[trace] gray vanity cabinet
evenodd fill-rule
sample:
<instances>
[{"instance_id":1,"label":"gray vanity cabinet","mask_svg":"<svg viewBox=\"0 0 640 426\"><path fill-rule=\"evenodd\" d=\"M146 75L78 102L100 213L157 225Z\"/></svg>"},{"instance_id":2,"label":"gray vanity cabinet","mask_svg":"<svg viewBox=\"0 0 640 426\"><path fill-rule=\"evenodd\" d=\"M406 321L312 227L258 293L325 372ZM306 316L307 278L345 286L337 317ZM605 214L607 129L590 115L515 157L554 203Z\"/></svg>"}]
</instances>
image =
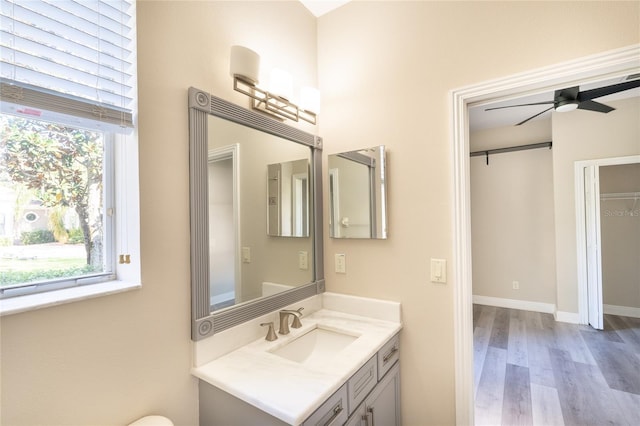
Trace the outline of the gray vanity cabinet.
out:
<instances>
[{"instance_id":1,"label":"gray vanity cabinet","mask_svg":"<svg viewBox=\"0 0 640 426\"><path fill-rule=\"evenodd\" d=\"M401 426L400 400L400 371L399 364L397 363L389 371L351 416L345 426Z\"/></svg>"},{"instance_id":2,"label":"gray vanity cabinet","mask_svg":"<svg viewBox=\"0 0 640 426\"><path fill-rule=\"evenodd\" d=\"M399 336L395 335L362 367L312 414L300 426L401 426L400 396ZM200 402L200 426L230 425L237 426L285 426L287 423L201 380L199 384Z\"/></svg>"}]
</instances>

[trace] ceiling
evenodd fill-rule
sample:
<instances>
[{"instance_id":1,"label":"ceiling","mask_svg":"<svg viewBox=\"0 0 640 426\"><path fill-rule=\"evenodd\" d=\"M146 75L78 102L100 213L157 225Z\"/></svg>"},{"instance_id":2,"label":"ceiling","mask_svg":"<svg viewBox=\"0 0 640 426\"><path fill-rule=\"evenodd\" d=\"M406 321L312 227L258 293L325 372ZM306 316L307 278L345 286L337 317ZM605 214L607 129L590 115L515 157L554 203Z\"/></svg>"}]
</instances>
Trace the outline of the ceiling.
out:
<instances>
[{"instance_id":1,"label":"ceiling","mask_svg":"<svg viewBox=\"0 0 640 426\"><path fill-rule=\"evenodd\" d=\"M469 107L469 126L471 131L493 128L512 126L546 109L550 106L545 105L527 106L518 107L489 111L485 111L486 108L492 108L511 105L550 101L553 101L555 88L544 92L496 102ZM606 104L609 101L633 97L640 97L640 87L615 94L597 98L596 101ZM615 79L610 79L588 84L580 85L580 90L588 90L622 82L627 81L627 77L620 77ZM530 121L550 119L552 111L549 111ZM640 77L640 75L634 75L634 79Z\"/></svg>"},{"instance_id":2,"label":"ceiling","mask_svg":"<svg viewBox=\"0 0 640 426\"><path fill-rule=\"evenodd\" d=\"M351 0L299 0L314 16L319 17L349 2Z\"/></svg>"}]
</instances>

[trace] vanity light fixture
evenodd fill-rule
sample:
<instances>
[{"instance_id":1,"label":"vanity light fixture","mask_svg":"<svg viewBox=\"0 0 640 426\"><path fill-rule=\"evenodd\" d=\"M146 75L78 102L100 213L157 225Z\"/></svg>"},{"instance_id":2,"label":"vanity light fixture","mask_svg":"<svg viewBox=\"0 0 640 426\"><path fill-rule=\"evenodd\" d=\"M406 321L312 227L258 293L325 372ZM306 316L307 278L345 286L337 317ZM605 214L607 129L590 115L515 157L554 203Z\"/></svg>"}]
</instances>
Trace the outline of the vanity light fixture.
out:
<instances>
[{"instance_id":1,"label":"vanity light fixture","mask_svg":"<svg viewBox=\"0 0 640 426\"><path fill-rule=\"evenodd\" d=\"M296 121L303 120L315 125L320 101L318 89L306 87L301 90L301 98L300 107L291 101L293 95L293 86L291 74L279 69L274 69L271 73L271 80L268 85L269 91L259 87L259 78L260 58L257 53L243 46L231 46L231 52L230 73L234 80L234 90L248 96L252 99L252 108L256 110L270 115L282 121L288 119Z\"/></svg>"}]
</instances>

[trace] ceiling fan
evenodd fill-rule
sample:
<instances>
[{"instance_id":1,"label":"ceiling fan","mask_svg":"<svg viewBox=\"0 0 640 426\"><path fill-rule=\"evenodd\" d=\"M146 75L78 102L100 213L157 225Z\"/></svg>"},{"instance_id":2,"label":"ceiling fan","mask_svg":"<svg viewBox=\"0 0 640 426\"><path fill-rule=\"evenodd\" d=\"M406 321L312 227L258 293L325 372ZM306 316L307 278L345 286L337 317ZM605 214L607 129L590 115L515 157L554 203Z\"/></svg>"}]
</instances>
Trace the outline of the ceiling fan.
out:
<instances>
[{"instance_id":1,"label":"ceiling fan","mask_svg":"<svg viewBox=\"0 0 640 426\"><path fill-rule=\"evenodd\" d=\"M616 109L606 105L592 100L594 99L639 87L640 87L640 79L637 79L590 90L580 91L578 86L556 90L553 101L549 101L488 108L484 110L486 111L523 106L544 105L552 105L552 106L516 124L518 126L523 124L553 109L559 112L566 112L578 109L588 110L603 113L607 113Z\"/></svg>"}]
</instances>

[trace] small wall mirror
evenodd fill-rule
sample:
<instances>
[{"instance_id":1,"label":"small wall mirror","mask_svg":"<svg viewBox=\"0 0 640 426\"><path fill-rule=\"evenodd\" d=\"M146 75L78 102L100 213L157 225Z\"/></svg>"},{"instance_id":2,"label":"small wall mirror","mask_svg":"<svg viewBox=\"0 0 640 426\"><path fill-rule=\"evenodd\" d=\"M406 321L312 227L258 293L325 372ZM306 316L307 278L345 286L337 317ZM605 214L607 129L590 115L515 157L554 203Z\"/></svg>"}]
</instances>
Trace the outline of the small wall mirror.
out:
<instances>
[{"instance_id":1,"label":"small wall mirror","mask_svg":"<svg viewBox=\"0 0 640 426\"><path fill-rule=\"evenodd\" d=\"M324 291L322 244L322 220L321 139L315 136L225 101L192 87L189 92L190 148L192 339L197 340Z\"/></svg>"},{"instance_id":2,"label":"small wall mirror","mask_svg":"<svg viewBox=\"0 0 640 426\"><path fill-rule=\"evenodd\" d=\"M387 217L386 200L387 196L385 146L381 145L375 147L335 154L328 156L330 212L329 218L330 236L335 238L387 239Z\"/></svg>"}]
</instances>

